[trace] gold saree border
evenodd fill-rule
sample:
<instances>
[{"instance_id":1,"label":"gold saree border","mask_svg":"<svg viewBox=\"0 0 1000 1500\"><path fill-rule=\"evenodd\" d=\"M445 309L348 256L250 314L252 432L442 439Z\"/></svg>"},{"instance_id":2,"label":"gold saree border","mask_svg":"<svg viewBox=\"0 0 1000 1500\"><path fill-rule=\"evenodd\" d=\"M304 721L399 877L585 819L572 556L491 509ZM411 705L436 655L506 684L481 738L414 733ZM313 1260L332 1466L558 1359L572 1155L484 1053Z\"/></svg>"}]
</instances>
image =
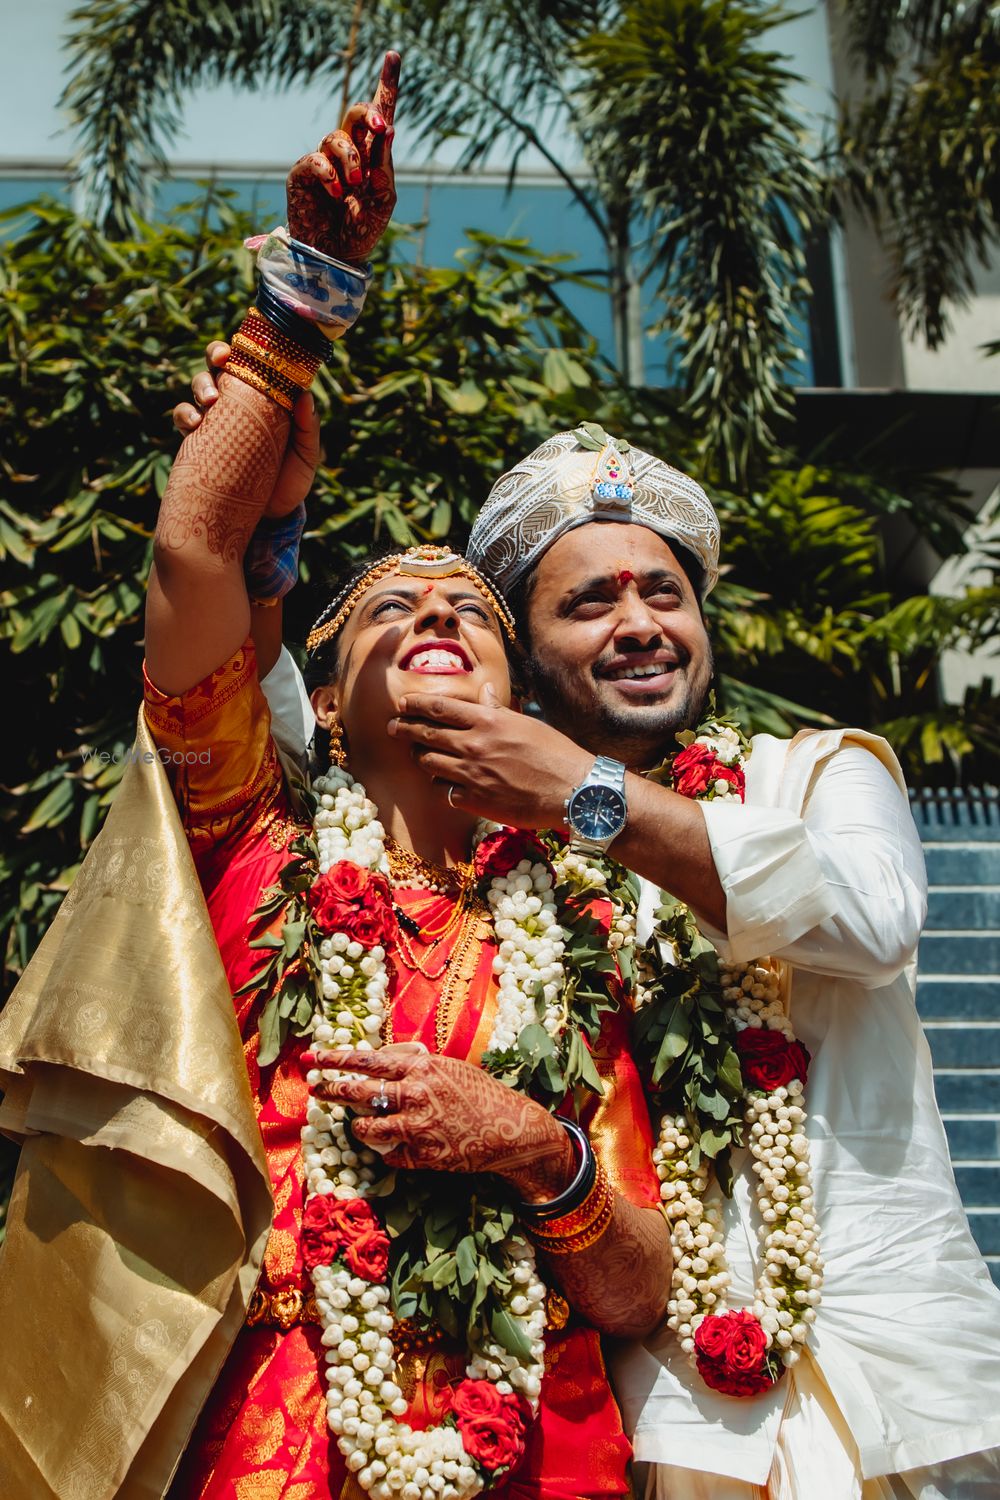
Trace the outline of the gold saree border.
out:
<instances>
[{"instance_id":1,"label":"gold saree border","mask_svg":"<svg viewBox=\"0 0 1000 1500\"><path fill-rule=\"evenodd\" d=\"M155 745L140 712L135 748L107 821L24 976L0 1015L0 1129L24 1140L0 1263L0 1327L4 1329L5 1357L0 1364L0 1494L59 1500L150 1500L163 1494L197 1415L239 1328L263 1259L271 1218L270 1186L230 992L189 848Z\"/></svg>"}]
</instances>

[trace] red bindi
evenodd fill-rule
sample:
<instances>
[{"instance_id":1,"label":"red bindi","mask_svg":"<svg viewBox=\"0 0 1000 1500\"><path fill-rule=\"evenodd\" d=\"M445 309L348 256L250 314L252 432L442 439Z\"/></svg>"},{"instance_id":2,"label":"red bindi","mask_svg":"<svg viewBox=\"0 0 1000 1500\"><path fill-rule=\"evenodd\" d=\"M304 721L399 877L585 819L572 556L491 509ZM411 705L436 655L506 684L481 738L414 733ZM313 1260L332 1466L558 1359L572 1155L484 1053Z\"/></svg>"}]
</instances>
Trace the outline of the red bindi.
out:
<instances>
[{"instance_id":1,"label":"red bindi","mask_svg":"<svg viewBox=\"0 0 1000 1500\"><path fill-rule=\"evenodd\" d=\"M428 583L423 591L423 597L433 592L434 584Z\"/></svg>"},{"instance_id":2,"label":"red bindi","mask_svg":"<svg viewBox=\"0 0 1000 1500\"><path fill-rule=\"evenodd\" d=\"M617 581L619 586L623 587L633 580L634 575L630 570L624 569L617 574Z\"/></svg>"}]
</instances>

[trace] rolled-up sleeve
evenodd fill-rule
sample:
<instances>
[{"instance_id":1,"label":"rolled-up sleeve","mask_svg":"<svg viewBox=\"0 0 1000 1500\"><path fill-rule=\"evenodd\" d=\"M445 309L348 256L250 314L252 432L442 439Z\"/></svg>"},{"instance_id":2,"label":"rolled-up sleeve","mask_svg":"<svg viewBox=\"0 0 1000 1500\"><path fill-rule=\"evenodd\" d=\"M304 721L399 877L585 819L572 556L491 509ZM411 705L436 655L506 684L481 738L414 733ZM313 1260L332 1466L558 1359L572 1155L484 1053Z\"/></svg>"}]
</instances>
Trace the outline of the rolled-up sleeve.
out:
<instances>
[{"instance_id":1,"label":"rolled-up sleeve","mask_svg":"<svg viewBox=\"0 0 1000 1500\"><path fill-rule=\"evenodd\" d=\"M768 953L809 971L854 979L869 988L886 983L902 970L913 955L926 912L926 881L922 851L905 796L877 757L861 747L845 746L824 761L813 776L801 817L781 809L734 805L720 800L701 803L716 868L727 899L727 934L704 927L724 958L739 961Z\"/></svg>"}]
</instances>

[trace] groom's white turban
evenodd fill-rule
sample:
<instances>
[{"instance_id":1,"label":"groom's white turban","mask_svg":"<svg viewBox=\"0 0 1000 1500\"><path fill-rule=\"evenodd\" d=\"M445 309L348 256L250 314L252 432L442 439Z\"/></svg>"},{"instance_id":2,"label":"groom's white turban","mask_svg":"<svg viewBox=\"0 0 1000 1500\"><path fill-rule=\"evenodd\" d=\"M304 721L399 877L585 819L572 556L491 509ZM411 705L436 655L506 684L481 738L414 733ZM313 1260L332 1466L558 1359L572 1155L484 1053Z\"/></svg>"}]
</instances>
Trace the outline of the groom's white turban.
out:
<instances>
[{"instance_id":1,"label":"groom's white turban","mask_svg":"<svg viewBox=\"0 0 1000 1500\"><path fill-rule=\"evenodd\" d=\"M704 490L693 479L651 455L620 440L613 439L590 422L571 432L558 432L498 479L475 522L466 554L470 562L491 577L506 595L547 550L568 529L591 522L610 521L642 525L688 550L700 564L700 593L703 599L717 581L720 534L719 520Z\"/></svg>"}]
</instances>

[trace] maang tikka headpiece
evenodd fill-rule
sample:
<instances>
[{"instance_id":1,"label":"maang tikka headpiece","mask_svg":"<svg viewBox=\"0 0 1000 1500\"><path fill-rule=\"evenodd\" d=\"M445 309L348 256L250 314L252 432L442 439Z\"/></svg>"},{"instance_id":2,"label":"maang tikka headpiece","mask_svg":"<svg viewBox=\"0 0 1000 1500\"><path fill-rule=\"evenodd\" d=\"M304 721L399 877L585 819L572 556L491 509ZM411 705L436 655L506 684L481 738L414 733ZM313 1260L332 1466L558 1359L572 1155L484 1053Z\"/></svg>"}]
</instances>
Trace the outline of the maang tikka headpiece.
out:
<instances>
[{"instance_id":1,"label":"maang tikka headpiece","mask_svg":"<svg viewBox=\"0 0 1000 1500\"><path fill-rule=\"evenodd\" d=\"M307 638L307 651L311 654L337 634L361 599L377 581L394 573L428 579L455 576L465 576L488 602L511 642L515 640L515 628L512 614L504 600L475 567L459 554L446 547L424 544L384 558L373 564L361 577L341 591L316 620Z\"/></svg>"}]
</instances>

